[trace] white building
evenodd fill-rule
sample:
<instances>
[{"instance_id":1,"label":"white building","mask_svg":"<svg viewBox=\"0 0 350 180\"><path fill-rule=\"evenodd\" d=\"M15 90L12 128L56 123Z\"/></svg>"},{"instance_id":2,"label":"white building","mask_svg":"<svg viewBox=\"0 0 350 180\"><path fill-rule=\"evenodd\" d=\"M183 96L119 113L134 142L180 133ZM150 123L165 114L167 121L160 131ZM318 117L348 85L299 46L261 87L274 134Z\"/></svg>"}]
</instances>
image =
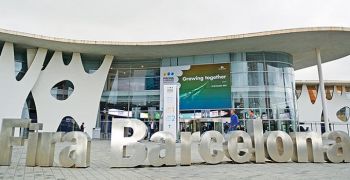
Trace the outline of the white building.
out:
<instances>
[{"instance_id":1,"label":"white building","mask_svg":"<svg viewBox=\"0 0 350 180\"><path fill-rule=\"evenodd\" d=\"M296 81L297 110L298 114L299 124L305 128L309 128L309 130L320 132L324 131L324 118L322 112L322 105L320 93L319 82L317 81ZM349 134L350 98L350 81L325 81L325 85L326 103L328 110L328 116L331 130L341 130Z\"/></svg>"},{"instance_id":2,"label":"white building","mask_svg":"<svg viewBox=\"0 0 350 180\"><path fill-rule=\"evenodd\" d=\"M90 135L95 127L101 128L103 137L110 138L111 121L113 117L138 118L148 123L155 120L157 129L163 129L162 122L167 121L163 116L163 85L168 83L180 85L179 94L179 110L180 118L198 118L206 120L205 124L209 130L222 127L220 118L228 118L230 109L235 108L240 114L240 120L246 119L248 110L252 110L269 124L264 126L270 130L295 128L299 117L300 122L319 121L322 109L327 109L327 103L334 101L336 105L330 105L326 114L332 123L337 121L337 111L348 104L348 100L335 93L331 101L327 102L326 97L317 96L316 104L311 103L305 89L296 105L294 71L300 69L315 65L319 67L321 88L323 84L321 63L335 60L350 55L350 29L342 27L316 27L279 30L273 31L205 38L170 41L135 42L92 41L64 39L52 37L48 37L0 29L0 122L5 118L16 118L27 117L44 124L44 131L64 131L79 130L79 125L85 122L86 130ZM187 129L187 125L181 127L180 123L178 130ZM169 107L168 113L176 110ZM297 108L300 112L298 117Z\"/></svg>"}]
</instances>

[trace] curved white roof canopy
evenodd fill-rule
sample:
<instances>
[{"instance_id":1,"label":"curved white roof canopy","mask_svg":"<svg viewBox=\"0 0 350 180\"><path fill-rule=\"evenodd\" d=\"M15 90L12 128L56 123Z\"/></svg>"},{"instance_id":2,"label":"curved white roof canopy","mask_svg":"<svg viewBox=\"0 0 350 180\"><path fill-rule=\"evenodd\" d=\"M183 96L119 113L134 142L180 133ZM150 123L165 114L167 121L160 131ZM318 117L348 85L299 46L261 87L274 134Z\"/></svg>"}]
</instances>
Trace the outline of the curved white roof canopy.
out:
<instances>
[{"instance_id":1,"label":"curved white roof canopy","mask_svg":"<svg viewBox=\"0 0 350 180\"><path fill-rule=\"evenodd\" d=\"M116 56L117 59L151 59L156 58L211 54L233 52L275 51L285 52L293 55L295 70L311 66L316 64L315 48L321 48L322 62L327 62L341 58L350 54L350 28L340 27L315 27L313 28L301 28L270 31L254 33L224 36L194 39L167 41L133 42L97 41L75 40L43 36L0 29L0 40L12 42L30 47L41 47L60 51L99 54L108 54Z\"/></svg>"}]
</instances>

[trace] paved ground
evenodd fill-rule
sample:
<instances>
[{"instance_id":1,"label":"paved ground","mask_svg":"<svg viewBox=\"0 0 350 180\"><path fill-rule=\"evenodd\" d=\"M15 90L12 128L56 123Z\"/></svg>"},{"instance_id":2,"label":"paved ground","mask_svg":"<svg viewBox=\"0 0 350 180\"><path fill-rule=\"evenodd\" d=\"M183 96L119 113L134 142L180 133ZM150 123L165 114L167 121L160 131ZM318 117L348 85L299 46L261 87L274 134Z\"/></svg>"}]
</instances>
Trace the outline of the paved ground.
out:
<instances>
[{"instance_id":1,"label":"paved ground","mask_svg":"<svg viewBox=\"0 0 350 180\"><path fill-rule=\"evenodd\" d=\"M90 168L61 168L55 163L55 167L46 168L42 167L25 167L25 147L14 147L12 162L11 166L0 166L0 179L95 179L125 179L129 180L136 179L204 179L232 179L236 178L253 179L343 179L350 179L350 163L346 164L338 164L322 163L318 164L312 163L276 163L256 164L252 163L244 164L233 164L229 162L224 162L217 165L208 165L203 163L196 150L196 146L193 145L192 155L194 164L190 166L160 167L161 168L147 166L138 168L109 168L109 159L110 141L92 141L91 164ZM56 153L65 146L61 144L57 146ZM55 161L58 162L56 154ZM177 153L179 155L179 147Z\"/></svg>"}]
</instances>

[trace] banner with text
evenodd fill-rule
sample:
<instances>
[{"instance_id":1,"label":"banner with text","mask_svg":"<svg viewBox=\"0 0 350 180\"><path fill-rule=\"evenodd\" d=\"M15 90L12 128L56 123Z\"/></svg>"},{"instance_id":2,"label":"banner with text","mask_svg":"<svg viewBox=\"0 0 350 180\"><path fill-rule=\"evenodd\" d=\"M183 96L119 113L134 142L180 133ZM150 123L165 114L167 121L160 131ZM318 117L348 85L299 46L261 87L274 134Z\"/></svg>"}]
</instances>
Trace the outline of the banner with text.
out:
<instances>
[{"instance_id":1,"label":"banner with text","mask_svg":"<svg viewBox=\"0 0 350 180\"><path fill-rule=\"evenodd\" d=\"M223 64L219 64L197 65L191 65L189 70L183 70L183 74L179 77L180 91L180 109L208 109L227 108L231 107L231 83L230 68L230 64L227 63Z\"/></svg>"}]
</instances>

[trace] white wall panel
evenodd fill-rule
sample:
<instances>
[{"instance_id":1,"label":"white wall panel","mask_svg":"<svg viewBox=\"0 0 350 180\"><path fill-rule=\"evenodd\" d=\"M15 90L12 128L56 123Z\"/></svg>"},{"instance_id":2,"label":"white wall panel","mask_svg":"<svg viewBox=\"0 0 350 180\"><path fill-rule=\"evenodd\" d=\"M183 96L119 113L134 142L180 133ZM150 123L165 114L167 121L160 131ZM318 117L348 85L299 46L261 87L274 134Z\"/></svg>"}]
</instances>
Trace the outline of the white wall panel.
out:
<instances>
[{"instance_id":1,"label":"white wall panel","mask_svg":"<svg viewBox=\"0 0 350 180\"><path fill-rule=\"evenodd\" d=\"M47 51L46 49L39 48L35 55L34 60L31 65L24 77L19 81L16 80L15 70L14 47L12 43L6 42L2 50L0 58L0 127L1 129L2 119L5 118L21 118L22 114L23 106L25 102L27 97L38 78L40 74L41 70Z\"/></svg>"},{"instance_id":2,"label":"white wall panel","mask_svg":"<svg viewBox=\"0 0 350 180\"><path fill-rule=\"evenodd\" d=\"M306 85L304 84L302 87L302 91L300 96L297 101L297 105L299 116L299 122L306 122L306 124L313 122L321 122L322 110L322 105L320 93L320 89L318 87L318 93L317 98L314 104L312 104L310 99ZM349 122L343 122L339 120L336 114L340 109L346 106L350 107L350 100L346 95L345 93L341 94L334 91L334 92L333 96L331 100L326 100L327 108L328 108L329 120L330 123L335 123L340 125L334 125L334 130L340 130L346 132L347 132L347 128L346 124ZM321 132L321 128L322 127L318 126L316 128L317 132ZM310 127L311 129L310 125L302 125L305 127ZM315 130L315 126L313 126L314 131Z\"/></svg>"},{"instance_id":3,"label":"white wall panel","mask_svg":"<svg viewBox=\"0 0 350 180\"><path fill-rule=\"evenodd\" d=\"M62 57L62 52L58 52L56 51L45 70L43 70L39 78L32 91L33 96L36 104L38 122L44 123L43 131L56 131L62 119L67 116L71 116L79 125L84 122L86 127L86 131L91 137L92 133L92 128L94 128L96 124L96 120L101 96L107 75L113 59L113 56L106 55L102 64L98 70L92 74L88 74L84 70L80 55L79 53L73 53L72 59L69 65L64 65ZM52 87L57 83L64 80L68 80L72 82L74 86L74 90L70 96L65 100L58 100L52 96L50 92Z\"/></svg>"}]
</instances>

